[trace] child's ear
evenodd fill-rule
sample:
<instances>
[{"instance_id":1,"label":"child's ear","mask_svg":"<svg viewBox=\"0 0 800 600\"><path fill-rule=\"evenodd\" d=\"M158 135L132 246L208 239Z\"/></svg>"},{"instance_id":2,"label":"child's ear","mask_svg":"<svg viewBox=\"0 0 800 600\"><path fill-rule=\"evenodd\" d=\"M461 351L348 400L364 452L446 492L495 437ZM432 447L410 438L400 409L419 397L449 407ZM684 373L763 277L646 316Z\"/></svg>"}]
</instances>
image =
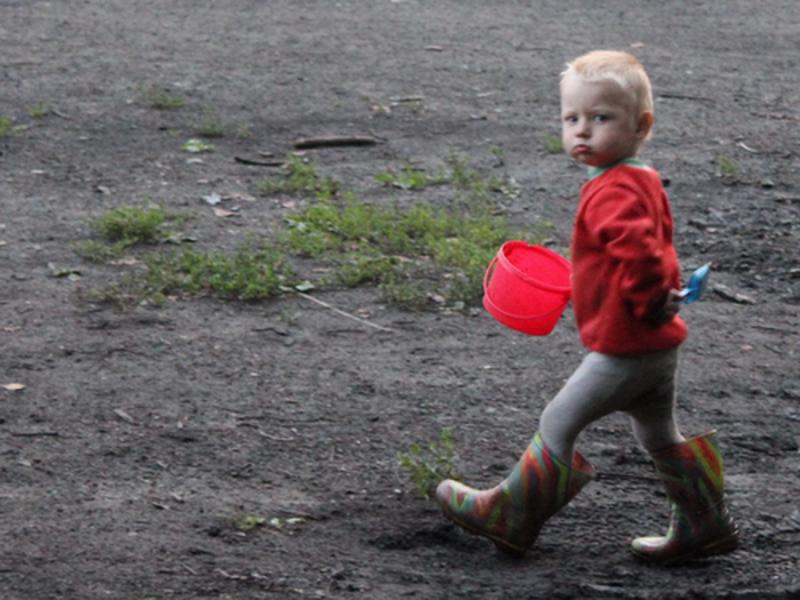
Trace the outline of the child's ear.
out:
<instances>
[{"instance_id":1,"label":"child's ear","mask_svg":"<svg viewBox=\"0 0 800 600\"><path fill-rule=\"evenodd\" d=\"M654 123L654 116L652 112L648 111L643 112L639 119L637 126L637 135L641 138L639 139L644 139L648 137L650 133Z\"/></svg>"}]
</instances>

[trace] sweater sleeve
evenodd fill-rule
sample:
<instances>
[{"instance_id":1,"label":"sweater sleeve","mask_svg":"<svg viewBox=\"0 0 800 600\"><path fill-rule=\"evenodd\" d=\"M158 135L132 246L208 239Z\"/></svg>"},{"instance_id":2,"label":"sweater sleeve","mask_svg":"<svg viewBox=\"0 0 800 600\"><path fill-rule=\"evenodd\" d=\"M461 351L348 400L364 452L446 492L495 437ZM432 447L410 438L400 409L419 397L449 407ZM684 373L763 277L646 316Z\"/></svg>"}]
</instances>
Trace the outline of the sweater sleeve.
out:
<instances>
[{"instance_id":1,"label":"sweater sleeve","mask_svg":"<svg viewBox=\"0 0 800 600\"><path fill-rule=\"evenodd\" d=\"M614 184L601 189L588 205L585 214L587 228L606 253L618 266L618 275L612 283L618 286L617 292L626 303L635 319L644 319L663 303L671 287L663 255L660 225L656 220L650 203L643 199L639 190L624 184Z\"/></svg>"}]
</instances>

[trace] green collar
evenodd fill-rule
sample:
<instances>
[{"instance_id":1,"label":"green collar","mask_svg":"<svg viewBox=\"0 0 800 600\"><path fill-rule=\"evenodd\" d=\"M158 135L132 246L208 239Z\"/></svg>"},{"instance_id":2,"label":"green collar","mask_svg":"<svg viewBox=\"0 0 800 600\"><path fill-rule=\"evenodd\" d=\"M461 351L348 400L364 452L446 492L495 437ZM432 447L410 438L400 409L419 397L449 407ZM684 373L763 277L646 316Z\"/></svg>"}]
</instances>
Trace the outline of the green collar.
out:
<instances>
[{"instance_id":1,"label":"green collar","mask_svg":"<svg viewBox=\"0 0 800 600\"><path fill-rule=\"evenodd\" d=\"M588 171L589 179L593 179L601 175L607 171L619 165L627 165L639 168L643 168L645 169L649 168L645 163L638 159L634 158L626 158L605 167L590 167Z\"/></svg>"}]
</instances>

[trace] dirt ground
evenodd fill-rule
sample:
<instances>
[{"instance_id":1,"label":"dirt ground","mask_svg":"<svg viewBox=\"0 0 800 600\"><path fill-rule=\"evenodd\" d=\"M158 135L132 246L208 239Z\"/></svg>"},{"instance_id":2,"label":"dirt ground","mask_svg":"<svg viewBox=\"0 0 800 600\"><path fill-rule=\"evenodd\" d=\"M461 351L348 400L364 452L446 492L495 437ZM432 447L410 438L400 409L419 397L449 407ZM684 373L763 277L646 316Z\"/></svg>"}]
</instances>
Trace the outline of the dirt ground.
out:
<instances>
[{"instance_id":1,"label":"dirt ground","mask_svg":"<svg viewBox=\"0 0 800 600\"><path fill-rule=\"evenodd\" d=\"M0 389L0 599L205 598L800 598L800 382L798 344L800 294L798 156L800 16L795 0L703 2L456 1L144 0L0 0L0 113L14 128L0 140L0 385L23 384L25 389ZM464 480L483 487L504 478L537 427L537 416L583 355L570 311L549 338L531 338L505 329L480 310L471 316L398 311L370 287L316 294L325 302L394 331L378 331L297 296L251 304L197 299L121 311L83 301L83 292L105 285L126 267L85 263L72 246L90 235L88 221L116 206L152 200L194 215L186 227L199 248L233 249L249 235L271 235L292 206L287 198L257 196L256 183L275 169L242 164L233 157L284 156L303 135L378 135L380 145L307 151L318 168L370 202L414 202L427 196L379 186L373 175L406 162L435 167L456 151L487 176L501 172L519 182L521 194L503 201L504 212L520 226L551 220L555 244L566 246L583 171L563 156L546 153L541 140L558 132L557 77L565 60L597 47L630 49L647 65L655 85L657 126L643 156L668 180L684 269L712 260L718 292L683 311L692 333L684 347L679 398L680 424L687 435L716 427L726 463L729 504L742 532L742 548L732 554L675 568L644 567L627 553L630 537L664 531L666 502L646 455L637 448L624 416L606 418L585 431L578 444L601 474L547 526L524 561L502 558L486 542L450 527L433 504L416 498L397 461L398 453L451 428ZM197 119L211 112L242 133L213 140L218 151L195 158L181 150ZM160 84L187 100L178 110L155 110L142 100L142 84ZM251 195L235 217L218 218L202 198L210 193ZM235 523L247 515L265 522L244 532ZM50 113L35 119L29 112L42 102ZM491 149L502 148L506 163L499 167Z\"/></svg>"}]
</instances>

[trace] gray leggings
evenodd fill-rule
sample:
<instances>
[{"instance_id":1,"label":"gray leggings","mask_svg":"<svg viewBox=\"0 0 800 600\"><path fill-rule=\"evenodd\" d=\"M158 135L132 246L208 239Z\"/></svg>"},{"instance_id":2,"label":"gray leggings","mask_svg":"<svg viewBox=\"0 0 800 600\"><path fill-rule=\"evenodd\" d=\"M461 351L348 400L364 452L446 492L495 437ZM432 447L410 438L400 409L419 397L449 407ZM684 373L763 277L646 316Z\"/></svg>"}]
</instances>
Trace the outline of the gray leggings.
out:
<instances>
[{"instance_id":1,"label":"gray leggings","mask_svg":"<svg viewBox=\"0 0 800 600\"><path fill-rule=\"evenodd\" d=\"M675 420L675 383L678 355L678 348L670 350L635 356L614 356L593 352L588 354L554 399L547 405L540 418L540 432L546 445L560 459L568 464L578 435L591 423L613 412L624 411L631 416L634 435L646 450L653 451L684 441Z\"/></svg>"}]
</instances>

